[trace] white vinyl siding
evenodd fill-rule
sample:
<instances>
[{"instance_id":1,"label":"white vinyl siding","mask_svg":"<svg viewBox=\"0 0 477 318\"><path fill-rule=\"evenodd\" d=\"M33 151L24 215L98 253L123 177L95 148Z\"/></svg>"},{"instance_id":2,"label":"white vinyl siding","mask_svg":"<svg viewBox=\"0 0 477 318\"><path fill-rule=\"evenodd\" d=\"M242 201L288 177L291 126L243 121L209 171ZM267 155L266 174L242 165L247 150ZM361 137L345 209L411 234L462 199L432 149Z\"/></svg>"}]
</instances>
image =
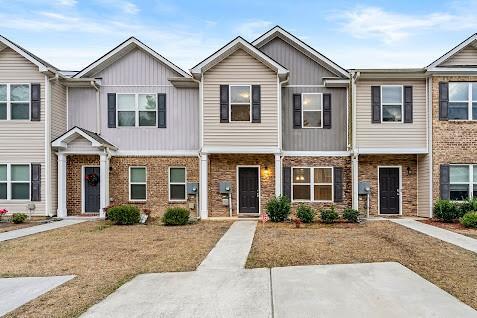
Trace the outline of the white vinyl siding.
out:
<instances>
[{"instance_id":1,"label":"white vinyl siding","mask_svg":"<svg viewBox=\"0 0 477 318\"><path fill-rule=\"evenodd\" d=\"M476 48L471 45L469 45L457 53L452 56L447 60L440 65L444 66L473 66L477 65L477 48Z\"/></svg>"},{"instance_id":2,"label":"white vinyl siding","mask_svg":"<svg viewBox=\"0 0 477 318\"><path fill-rule=\"evenodd\" d=\"M432 164L431 159L429 154L425 155L417 155L417 194L418 200L417 204L418 208L418 216L427 217L431 217L431 207L430 202L431 196L430 192L431 182L431 168Z\"/></svg>"}]
</instances>

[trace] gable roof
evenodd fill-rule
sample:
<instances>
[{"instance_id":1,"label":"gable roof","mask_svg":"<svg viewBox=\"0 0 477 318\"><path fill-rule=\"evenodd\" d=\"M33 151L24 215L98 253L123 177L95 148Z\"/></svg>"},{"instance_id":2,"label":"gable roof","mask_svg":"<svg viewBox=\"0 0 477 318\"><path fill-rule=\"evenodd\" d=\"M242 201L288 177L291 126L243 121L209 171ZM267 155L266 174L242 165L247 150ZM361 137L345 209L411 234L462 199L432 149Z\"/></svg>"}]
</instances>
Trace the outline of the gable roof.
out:
<instances>
[{"instance_id":1,"label":"gable roof","mask_svg":"<svg viewBox=\"0 0 477 318\"><path fill-rule=\"evenodd\" d=\"M459 44L430 64L425 68L429 71L442 70L454 70L459 67L453 67L443 66L442 64L461 51L470 45L472 45L475 41L477 44L477 33L475 33Z\"/></svg>"},{"instance_id":2,"label":"gable roof","mask_svg":"<svg viewBox=\"0 0 477 318\"><path fill-rule=\"evenodd\" d=\"M339 77L349 78L350 76L348 71L332 61L314 49L310 46L293 35L277 25L277 26L266 32L258 38L251 43L258 48L263 46L275 38L278 37L294 47L301 52L321 65Z\"/></svg>"},{"instance_id":3,"label":"gable roof","mask_svg":"<svg viewBox=\"0 0 477 318\"><path fill-rule=\"evenodd\" d=\"M22 47L15 43L9 40L5 37L0 35L0 51L8 47L10 48L37 66L38 66L40 72L50 71L57 74L58 69L52 65Z\"/></svg>"},{"instance_id":4,"label":"gable roof","mask_svg":"<svg viewBox=\"0 0 477 318\"><path fill-rule=\"evenodd\" d=\"M94 147L102 147L112 149L116 151L117 147L107 141L97 134L83 128L75 126L51 142L53 147L66 148L66 144L75 139L75 135L78 135L90 141Z\"/></svg>"},{"instance_id":5,"label":"gable roof","mask_svg":"<svg viewBox=\"0 0 477 318\"><path fill-rule=\"evenodd\" d=\"M239 49L243 50L257 59L268 67L277 72L280 77L286 77L289 72L286 68L258 49L250 43L244 39L242 37L238 36L214 53L192 68L191 67L190 71L194 77L199 78L203 75L202 74L235 52Z\"/></svg>"},{"instance_id":6,"label":"gable roof","mask_svg":"<svg viewBox=\"0 0 477 318\"><path fill-rule=\"evenodd\" d=\"M89 77L95 74L109 66L136 48L142 49L144 51L150 54L157 59L172 69L180 75L184 77L190 77L190 74L185 71L170 61L136 38L135 37L131 37L126 40L98 59L73 76L75 78L85 77Z\"/></svg>"}]
</instances>

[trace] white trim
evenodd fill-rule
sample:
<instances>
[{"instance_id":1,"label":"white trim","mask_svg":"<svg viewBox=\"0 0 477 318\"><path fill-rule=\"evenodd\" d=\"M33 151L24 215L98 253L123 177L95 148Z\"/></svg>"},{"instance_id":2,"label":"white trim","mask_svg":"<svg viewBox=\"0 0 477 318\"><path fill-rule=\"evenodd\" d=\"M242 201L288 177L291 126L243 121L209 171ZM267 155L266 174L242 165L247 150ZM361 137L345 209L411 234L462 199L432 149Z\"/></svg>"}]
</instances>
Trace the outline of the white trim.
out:
<instances>
[{"instance_id":1,"label":"white trim","mask_svg":"<svg viewBox=\"0 0 477 318\"><path fill-rule=\"evenodd\" d=\"M477 97L474 101L473 92L473 84L477 85L477 82L464 82L454 81L450 81L448 82L449 88L450 91L450 85L460 85L467 84L467 100L455 100L451 101L450 99L450 95L449 93L448 107L450 107L450 103L467 103L467 118L465 119L453 119L449 118L448 121L477 121L477 119L473 119L473 103L477 103Z\"/></svg>"},{"instance_id":2,"label":"white trim","mask_svg":"<svg viewBox=\"0 0 477 318\"><path fill-rule=\"evenodd\" d=\"M344 156L348 157L352 155L350 151L284 151L282 152L283 156L292 157L294 156L299 157L340 157Z\"/></svg>"},{"instance_id":3,"label":"white trim","mask_svg":"<svg viewBox=\"0 0 477 318\"><path fill-rule=\"evenodd\" d=\"M476 184L473 179L474 171L474 166L477 166L477 164L467 163L455 163L453 164L449 164L450 167L454 166L458 166L467 167L468 169L468 178L467 183L459 182L453 182L453 183L449 181L449 185L467 185L468 187L468 198L471 199L475 196L473 195L474 189L474 184ZM464 200L453 200L456 202L461 202ZM449 180L450 178L450 168L449 170ZM450 188L449 191L450 193Z\"/></svg>"},{"instance_id":4,"label":"white trim","mask_svg":"<svg viewBox=\"0 0 477 318\"><path fill-rule=\"evenodd\" d=\"M66 129L68 132L69 128L69 86L66 86Z\"/></svg>"},{"instance_id":5,"label":"white trim","mask_svg":"<svg viewBox=\"0 0 477 318\"><path fill-rule=\"evenodd\" d=\"M321 92L314 92L312 93L301 93L301 119L301 123L302 129L322 129L323 127L323 93ZM319 110L305 110L304 103L303 104L304 96L307 95L320 95L321 103L321 109ZM321 117L320 122L321 126L313 126L305 127L304 124L304 112L320 112Z\"/></svg>"},{"instance_id":6,"label":"white trim","mask_svg":"<svg viewBox=\"0 0 477 318\"><path fill-rule=\"evenodd\" d=\"M39 70L39 72L51 71L56 74L56 71L51 69L50 67L44 64L38 60L34 58L29 54L15 44L4 37L0 35L0 41L13 50L37 66Z\"/></svg>"},{"instance_id":7,"label":"white trim","mask_svg":"<svg viewBox=\"0 0 477 318\"><path fill-rule=\"evenodd\" d=\"M334 203L334 166L292 166L291 169L291 203L298 202L323 203L330 203L328 202ZM315 200L314 195L314 189L315 185L324 185L328 186L331 185L331 200ZM310 196L310 200L294 200L293 189L294 185L305 185L309 186ZM315 183L314 179L315 169L331 169L331 183ZM294 169L309 169L310 173L309 175L310 181L309 183L299 183L293 182L293 173Z\"/></svg>"},{"instance_id":8,"label":"white trim","mask_svg":"<svg viewBox=\"0 0 477 318\"><path fill-rule=\"evenodd\" d=\"M432 219L433 215L433 206L434 208L433 199L433 154L433 129L432 125L433 121L433 101L432 90L433 80L432 75L429 79L428 91L429 100L427 112L428 116L428 130L429 128L428 135L428 150L430 158L429 173L430 178L429 179L429 202L430 214L429 214Z\"/></svg>"},{"instance_id":9,"label":"white trim","mask_svg":"<svg viewBox=\"0 0 477 318\"><path fill-rule=\"evenodd\" d=\"M157 128L158 124L158 113L159 115L158 106L158 97L156 93L116 93L116 127L119 128ZM142 110L143 112L147 111L148 112L155 112L155 125L140 125L140 114L141 110L139 108L139 95L149 95L154 96L155 102L155 110ZM134 109L130 110L119 110L118 98L122 95L133 95L135 102ZM135 111L135 126L119 126L119 112L130 112Z\"/></svg>"},{"instance_id":10,"label":"white trim","mask_svg":"<svg viewBox=\"0 0 477 318\"><path fill-rule=\"evenodd\" d=\"M240 120L232 120L232 110L231 93L232 87L249 87L249 102L247 103L233 103L233 105L244 106L248 105L249 107L249 121L247 122L251 123L252 121L252 85L250 84L230 84L228 85L229 93L229 99L228 103L229 107L229 123L236 122L246 122L248 121Z\"/></svg>"},{"instance_id":11,"label":"white trim","mask_svg":"<svg viewBox=\"0 0 477 318\"><path fill-rule=\"evenodd\" d=\"M85 168L100 168L100 166L98 165L82 165L81 168L81 214L86 214L97 213L101 212L99 210L96 212L85 212ZM99 183L103 182L100 177ZM101 192L100 195L101 197Z\"/></svg>"},{"instance_id":12,"label":"white trim","mask_svg":"<svg viewBox=\"0 0 477 318\"><path fill-rule=\"evenodd\" d=\"M200 215L200 219L208 219L208 193L209 195L208 186L208 155L205 153L201 153L199 160L200 161L199 166L199 193Z\"/></svg>"},{"instance_id":13,"label":"white trim","mask_svg":"<svg viewBox=\"0 0 477 318\"><path fill-rule=\"evenodd\" d=\"M454 55L473 42L477 40L477 33L471 36L459 44L436 60L426 67L427 70L440 70L438 71L444 70L441 68L436 68L438 67L444 62ZM452 68L458 70L461 68ZM476 71L475 67L472 71Z\"/></svg>"},{"instance_id":14,"label":"white trim","mask_svg":"<svg viewBox=\"0 0 477 318\"><path fill-rule=\"evenodd\" d=\"M199 155L199 150L119 150L111 154L112 156L119 157L123 156L134 157L161 156L168 157L195 157Z\"/></svg>"},{"instance_id":15,"label":"white trim","mask_svg":"<svg viewBox=\"0 0 477 318\"><path fill-rule=\"evenodd\" d=\"M187 168L184 166L169 166L168 169L168 201L171 202L187 202ZM184 187L184 195L185 195L184 199L171 199L171 185L183 185ZM184 182L171 182L171 169L175 169L173 168L180 169L184 169Z\"/></svg>"},{"instance_id":16,"label":"white trim","mask_svg":"<svg viewBox=\"0 0 477 318\"><path fill-rule=\"evenodd\" d=\"M128 198L129 202L146 202L148 197L147 192L148 184L147 186L148 180L148 174L147 167L145 166L129 166L128 169ZM131 196L131 185L145 185L146 187L146 192L145 190L146 198L144 199L132 199ZM146 182L131 182L131 169L135 169L133 168L140 168L145 169Z\"/></svg>"},{"instance_id":17,"label":"white trim","mask_svg":"<svg viewBox=\"0 0 477 318\"><path fill-rule=\"evenodd\" d=\"M378 197L378 215L384 215L388 216L397 215L402 215L402 198L403 194L402 183L402 165L392 165L386 166L388 165L382 165L384 166L379 166L377 167L378 171L377 177L378 191L377 193ZM399 190L398 188L399 194L399 213L397 214L382 214L380 210L380 169L383 168L398 168L399 170ZM411 191L411 188L407 190Z\"/></svg>"},{"instance_id":18,"label":"white trim","mask_svg":"<svg viewBox=\"0 0 477 318\"><path fill-rule=\"evenodd\" d=\"M239 169L242 168L257 168L258 178L258 213L256 214L260 215L261 211L261 166L259 165L237 165L236 168L236 181L237 193L236 191L237 199L237 215L241 214L240 209L239 200L240 196L239 195ZM250 212L243 212L242 214L244 213L246 214L250 214Z\"/></svg>"},{"instance_id":19,"label":"white trim","mask_svg":"<svg viewBox=\"0 0 477 318\"><path fill-rule=\"evenodd\" d=\"M323 88L326 86L324 85L317 85L299 84L287 84L289 85L284 85L285 88Z\"/></svg>"},{"instance_id":20,"label":"white trim","mask_svg":"<svg viewBox=\"0 0 477 318\"><path fill-rule=\"evenodd\" d=\"M213 146L209 147L204 147L202 150L203 153L212 153L243 154L276 154L280 153L280 149L277 147L262 147L256 146L258 147L236 146L223 147L217 146Z\"/></svg>"},{"instance_id":21,"label":"white trim","mask_svg":"<svg viewBox=\"0 0 477 318\"><path fill-rule=\"evenodd\" d=\"M7 195L6 199L0 199L0 202L6 203L27 202L31 202L31 181L32 183L31 176L31 163L19 163L15 162L5 163L1 162L3 163L0 163L1 166L5 165L6 167L7 178L5 181L1 181L1 183L6 183L7 185ZM27 199L12 199L12 191L11 187L13 183L17 183L24 184L28 183L29 198ZM12 181L11 172L11 166L28 166L28 170L29 180L27 181Z\"/></svg>"},{"instance_id":22,"label":"white trim","mask_svg":"<svg viewBox=\"0 0 477 318\"><path fill-rule=\"evenodd\" d=\"M5 122L26 122L31 121L31 83L20 83L0 82L0 85L6 85L6 100L1 102L6 103L6 119L0 119L0 123ZM28 101L11 101L11 85L28 85ZM19 103L23 104L28 103L28 118L22 119L11 119L11 112L12 104L19 104ZM48 97L47 92L47 81L48 77L45 74L45 108L47 101Z\"/></svg>"},{"instance_id":23,"label":"white trim","mask_svg":"<svg viewBox=\"0 0 477 318\"><path fill-rule=\"evenodd\" d=\"M392 84L394 85L381 85L380 88L380 101L381 119L381 123L384 124L394 124L398 123L399 124L404 123L404 86L402 85L398 85ZM383 88L385 87L399 87L401 90L401 103L385 103L385 105L383 105ZM383 106L400 106L401 110L401 120L399 121L384 121L383 118Z\"/></svg>"},{"instance_id":24,"label":"white trim","mask_svg":"<svg viewBox=\"0 0 477 318\"><path fill-rule=\"evenodd\" d=\"M52 154L50 142L51 138L51 113L50 109L52 98L51 91L51 87L49 78L45 75L45 114L45 173L45 216L53 216L53 211L51 209L52 198L50 198L51 188L51 158L51 152ZM29 87L30 99L30 106L29 113L31 118L31 86Z\"/></svg>"},{"instance_id":25,"label":"white trim","mask_svg":"<svg viewBox=\"0 0 477 318\"><path fill-rule=\"evenodd\" d=\"M60 137L53 141L51 144L52 147L62 148L66 149L68 144L64 141L73 135L76 134L82 135L81 136L91 142L93 148L94 147L102 147L114 149L118 149L114 146L109 145L105 144L102 144L97 141L77 127L75 127L64 134ZM93 153L97 153L95 152L93 151ZM67 151L64 152L67 153Z\"/></svg>"},{"instance_id":26,"label":"white trim","mask_svg":"<svg viewBox=\"0 0 477 318\"><path fill-rule=\"evenodd\" d=\"M101 85L101 87L105 88L112 87L174 87L173 85L169 84L109 84L105 85Z\"/></svg>"},{"instance_id":27,"label":"white trim","mask_svg":"<svg viewBox=\"0 0 477 318\"><path fill-rule=\"evenodd\" d=\"M423 148L369 148L365 147L367 148L357 148L359 154L427 154L428 152L427 147Z\"/></svg>"}]
</instances>

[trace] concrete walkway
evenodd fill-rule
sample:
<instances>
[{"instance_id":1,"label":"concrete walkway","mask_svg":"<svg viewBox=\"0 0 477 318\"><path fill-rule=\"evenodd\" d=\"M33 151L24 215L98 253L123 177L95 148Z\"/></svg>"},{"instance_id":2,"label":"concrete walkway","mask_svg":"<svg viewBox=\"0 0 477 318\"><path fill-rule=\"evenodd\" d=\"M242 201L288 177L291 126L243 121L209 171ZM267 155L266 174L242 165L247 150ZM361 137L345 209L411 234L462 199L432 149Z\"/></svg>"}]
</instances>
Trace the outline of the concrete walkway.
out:
<instances>
[{"instance_id":1,"label":"concrete walkway","mask_svg":"<svg viewBox=\"0 0 477 318\"><path fill-rule=\"evenodd\" d=\"M0 317L28 302L38 297L56 287L65 283L75 277L73 274L68 276L38 277L5 278L0 278L0 293L1 297L0 306Z\"/></svg>"},{"instance_id":2,"label":"concrete walkway","mask_svg":"<svg viewBox=\"0 0 477 318\"><path fill-rule=\"evenodd\" d=\"M14 239L43 232L76 224L88 221L83 219L72 219L70 220L64 220L47 223L30 227L0 233L0 242Z\"/></svg>"},{"instance_id":3,"label":"concrete walkway","mask_svg":"<svg viewBox=\"0 0 477 318\"><path fill-rule=\"evenodd\" d=\"M411 219L389 219L391 221L409 228L447 242L476 253L477 253L477 240L470 237L434 226L430 225Z\"/></svg>"}]
</instances>

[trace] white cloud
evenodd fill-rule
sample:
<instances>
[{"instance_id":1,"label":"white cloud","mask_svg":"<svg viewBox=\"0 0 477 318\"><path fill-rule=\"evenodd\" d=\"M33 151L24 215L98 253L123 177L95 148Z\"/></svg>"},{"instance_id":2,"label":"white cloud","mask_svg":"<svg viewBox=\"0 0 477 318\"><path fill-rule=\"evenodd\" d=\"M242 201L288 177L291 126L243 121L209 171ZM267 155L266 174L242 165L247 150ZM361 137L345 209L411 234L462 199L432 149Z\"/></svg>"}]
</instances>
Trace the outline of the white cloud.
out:
<instances>
[{"instance_id":1,"label":"white cloud","mask_svg":"<svg viewBox=\"0 0 477 318\"><path fill-rule=\"evenodd\" d=\"M121 6L122 11L127 14L137 14L140 10L134 3L128 2L123 2Z\"/></svg>"},{"instance_id":2,"label":"white cloud","mask_svg":"<svg viewBox=\"0 0 477 318\"><path fill-rule=\"evenodd\" d=\"M64 6L75 6L77 2L77 0L58 0L55 2L57 5Z\"/></svg>"},{"instance_id":3,"label":"white cloud","mask_svg":"<svg viewBox=\"0 0 477 318\"><path fill-rule=\"evenodd\" d=\"M242 36L249 40L253 40L266 31L273 25L273 23L268 21L262 20L254 20L252 21L248 21L240 24L235 28L238 33Z\"/></svg>"}]
</instances>

